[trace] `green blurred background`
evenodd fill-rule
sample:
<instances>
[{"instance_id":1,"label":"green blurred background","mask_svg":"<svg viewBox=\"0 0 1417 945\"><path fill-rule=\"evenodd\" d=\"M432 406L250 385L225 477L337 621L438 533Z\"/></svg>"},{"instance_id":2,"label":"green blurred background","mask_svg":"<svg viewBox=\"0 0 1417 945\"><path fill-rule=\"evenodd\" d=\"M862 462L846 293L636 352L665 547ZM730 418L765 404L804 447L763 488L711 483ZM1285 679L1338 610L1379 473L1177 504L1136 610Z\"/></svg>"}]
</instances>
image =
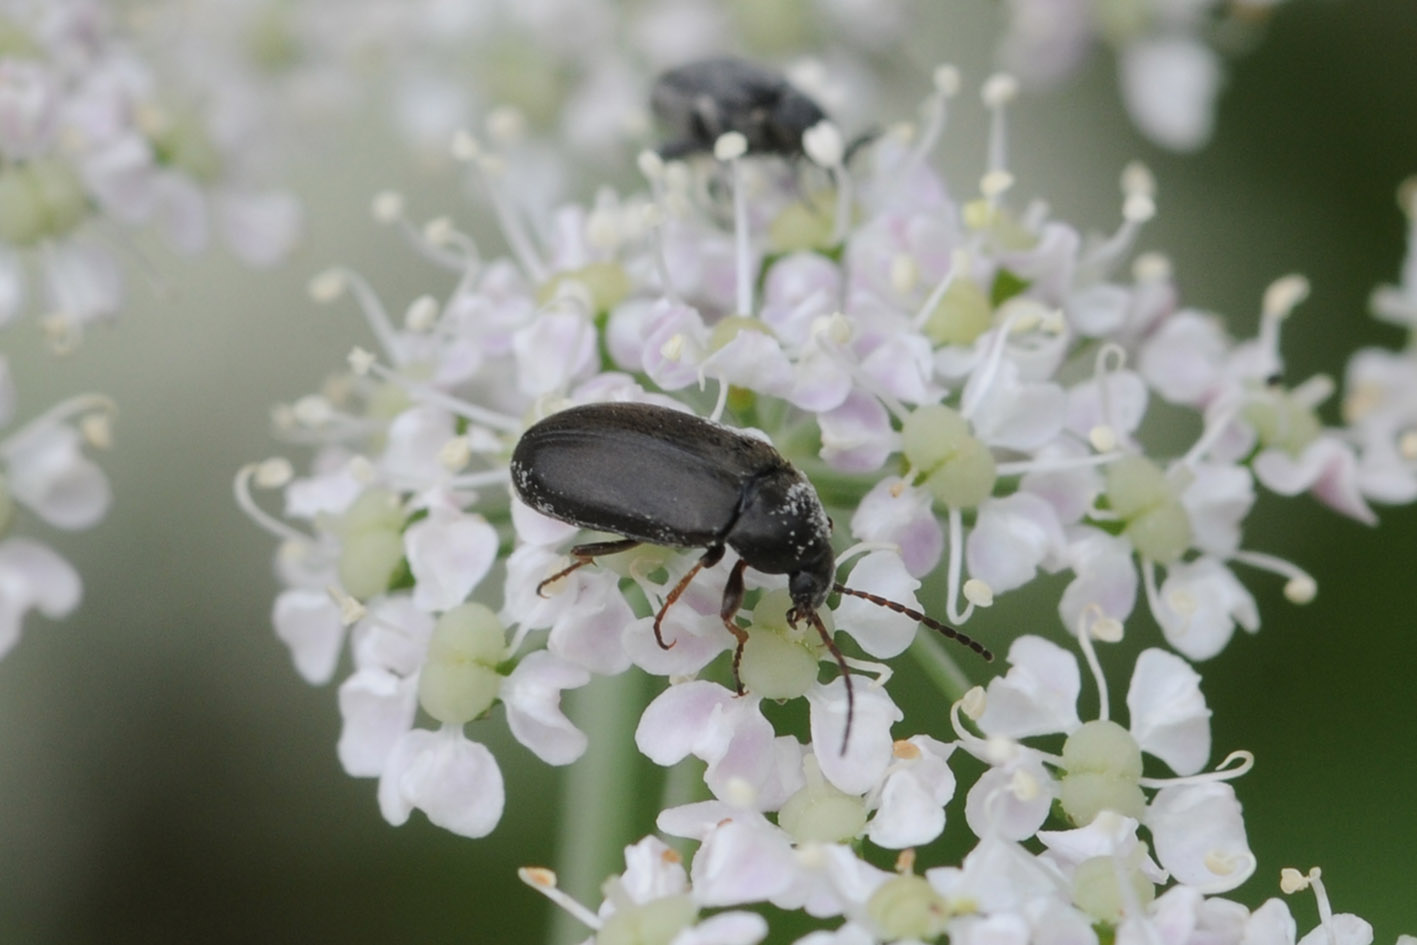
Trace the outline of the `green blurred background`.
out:
<instances>
[{"instance_id":1,"label":"green blurred background","mask_svg":"<svg viewBox=\"0 0 1417 945\"><path fill-rule=\"evenodd\" d=\"M470 842L430 827L419 814L396 830L379 818L372 781L347 778L334 756L338 722L334 690L301 683L270 627L272 542L236 511L229 482L238 466L281 450L269 435L269 407L312 390L366 334L349 304L319 309L305 295L307 277L335 260L364 271L394 309L445 283L367 216L368 196L384 186L405 190L415 216L450 214L473 231L488 232L483 210L450 171L422 172L375 122L367 123L294 177L310 208L308 241L287 268L255 275L220 257L188 263L157 256L168 290L156 295L134 278L130 311L66 359L47 356L32 325L4 337L27 416L73 391L104 390L120 402L116 448L102 460L117 493L113 513L93 532L50 537L85 577L81 612L58 625L32 618L20 645L0 663L0 942L544 942L550 912L514 878L516 866L553 862L559 777L514 743L493 741L508 782L507 816L491 839ZM1061 218L1110 230L1118 214L1117 177L1126 161L1140 156L1158 176L1160 212L1139 247L1168 252L1187 303L1225 313L1235 334L1251 333L1263 288L1284 272L1307 273L1314 293L1284 329L1291 378L1340 373L1350 350L1402 339L1366 314L1370 289L1396 278L1406 236L1394 189L1417 165L1417 7L1408 0L1293 0L1279 9L1265 42L1234 65L1214 144L1194 157L1167 156L1142 140L1121 120L1111 60L1100 58L1061 91L1027 99L1014 111L1011 160L1023 194L1047 196ZM1288 605L1276 580L1252 579L1266 625L1203 668L1217 759L1236 747L1255 752L1256 769L1237 785L1260 871L1233 896L1253 906L1277 892L1279 868L1322 866L1335 907L1370 919L1380 944L1417 929L1417 806L1406 792L1417 779L1417 687L1414 683L1417 511L1389 510L1377 531L1344 520L1306 498L1281 502L1268 495L1252 516L1247 545L1293 558L1319 578L1320 596L1306 608ZM998 10L982 1L935 5L899 61L922 90L935 62L957 62L974 90L987 73ZM979 173L983 127L972 100L958 107L943 149L956 187ZM997 644L1026 629L1057 634L1054 612L1008 599L969 627ZM623 813L639 836L654 814L622 796L580 801L569 818ZM947 719L937 696L897 692L911 717ZM1107 654L1114 690L1123 691L1130 655ZM1303 932L1317 919L1310 895L1290 900Z\"/></svg>"}]
</instances>

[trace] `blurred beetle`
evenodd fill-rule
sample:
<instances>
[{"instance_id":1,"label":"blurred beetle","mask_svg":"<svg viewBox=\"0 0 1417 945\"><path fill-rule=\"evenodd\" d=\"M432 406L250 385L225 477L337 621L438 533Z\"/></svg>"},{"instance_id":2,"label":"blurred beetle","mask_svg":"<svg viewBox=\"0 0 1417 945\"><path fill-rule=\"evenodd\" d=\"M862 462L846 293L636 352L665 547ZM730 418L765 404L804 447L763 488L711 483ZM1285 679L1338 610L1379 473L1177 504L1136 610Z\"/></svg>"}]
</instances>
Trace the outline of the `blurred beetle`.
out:
<instances>
[{"instance_id":1,"label":"blurred beetle","mask_svg":"<svg viewBox=\"0 0 1417 945\"><path fill-rule=\"evenodd\" d=\"M725 56L705 59L668 70L657 79L651 94L651 110L667 136L658 153L665 159L676 159L699 153L711 153L718 138L728 132L739 132L747 141L748 153L795 158L803 156L803 133L828 117L818 104L790 83L781 72L743 59Z\"/></svg>"}]
</instances>

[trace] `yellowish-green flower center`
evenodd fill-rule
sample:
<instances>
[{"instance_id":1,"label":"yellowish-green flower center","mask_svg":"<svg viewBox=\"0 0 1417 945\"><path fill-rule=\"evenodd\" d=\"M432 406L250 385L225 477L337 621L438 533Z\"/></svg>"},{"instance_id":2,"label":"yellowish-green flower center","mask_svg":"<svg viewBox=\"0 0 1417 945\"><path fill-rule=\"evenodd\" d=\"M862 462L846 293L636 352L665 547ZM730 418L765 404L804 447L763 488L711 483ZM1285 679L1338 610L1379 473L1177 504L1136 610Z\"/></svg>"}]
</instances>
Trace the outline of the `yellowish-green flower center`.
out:
<instances>
[{"instance_id":1,"label":"yellowish-green flower center","mask_svg":"<svg viewBox=\"0 0 1417 945\"><path fill-rule=\"evenodd\" d=\"M1139 783L1142 771L1141 749L1135 739L1126 729L1109 720L1094 720L1084 724L1070 735L1065 743L1062 754L1065 772L1060 781L1060 801L1064 811L1075 824L1085 827L1103 810L1139 819L1145 811L1146 800Z\"/></svg>"},{"instance_id":2,"label":"yellowish-green flower center","mask_svg":"<svg viewBox=\"0 0 1417 945\"><path fill-rule=\"evenodd\" d=\"M404 515L397 496L384 489L370 489L361 495L339 519L336 529L343 539L337 570L341 585L348 594L359 599L367 599L387 590L404 557L401 531L404 523Z\"/></svg>"},{"instance_id":3,"label":"yellowish-green flower center","mask_svg":"<svg viewBox=\"0 0 1417 945\"><path fill-rule=\"evenodd\" d=\"M957 412L943 404L921 406L905 420L902 430L902 451L911 468L924 477L923 485L942 503L949 507L962 509L974 507L992 495L997 477L996 465L991 451L971 433L969 423Z\"/></svg>"},{"instance_id":4,"label":"yellowish-green flower center","mask_svg":"<svg viewBox=\"0 0 1417 945\"><path fill-rule=\"evenodd\" d=\"M540 304L546 304L556 297L562 286L569 282L575 282L584 287L591 300L593 312L608 312L625 299L631 290L630 277L618 263L607 261L590 263L577 269L556 273L537 291L537 299Z\"/></svg>"},{"instance_id":5,"label":"yellowish-green flower center","mask_svg":"<svg viewBox=\"0 0 1417 945\"><path fill-rule=\"evenodd\" d=\"M0 167L0 241L22 246L32 246L44 240L64 236L84 220L88 212L88 200L77 174L65 163L56 159L47 158Z\"/></svg>"},{"instance_id":6,"label":"yellowish-green flower center","mask_svg":"<svg viewBox=\"0 0 1417 945\"><path fill-rule=\"evenodd\" d=\"M1080 909L1099 922L1114 924L1129 914L1142 914L1155 898L1155 887L1141 872L1136 865L1120 862L1116 858L1103 856L1085 860L1076 867L1073 879L1073 901Z\"/></svg>"},{"instance_id":7,"label":"yellowish-green flower center","mask_svg":"<svg viewBox=\"0 0 1417 945\"><path fill-rule=\"evenodd\" d=\"M797 843L838 843L852 840L864 831L868 813L864 801L859 797L842 792L813 771L807 780L807 784L788 799L778 811L778 823Z\"/></svg>"},{"instance_id":8,"label":"yellowish-green flower center","mask_svg":"<svg viewBox=\"0 0 1417 945\"><path fill-rule=\"evenodd\" d=\"M777 253L788 253L800 251L822 250L831 248L836 229L835 192L819 192L788 205L770 222L768 230L768 246L771 251Z\"/></svg>"},{"instance_id":9,"label":"yellowish-green flower center","mask_svg":"<svg viewBox=\"0 0 1417 945\"><path fill-rule=\"evenodd\" d=\"M1274 396L1250 401L1241 414L1255 429L1260 442L1264 447L1281 450L1295 457L1299 456L1308 445L1318 438L1322 430L1322 423L1311 408L1301 404L1286 393L1279 393Z\"/></svg>"},{"instance_id":10,"label":"yellowish-green flower center","mask_svg":"<svg viewBox=\"0 0 1417 945\"><path fill-rule=\"evenodd\" d=\"M1106 475L1106 492L1111 509L1126 523L1124 532L1142 557L1164 564L1174 563L1190 547L1193 536L1189 516L1164 472L1149 460L1139 455L1131 455L1109 464Z\"/></svg>"},{"instance_id":11,"label":"yellowish-green flower center","mask_svg":"<svg viewBox=\"0 0 1417 945\"><path fill-rule=\"evenodd\" d=\"M932 940L944 934L950 911L945 899L921 876L907 873L895 876L882 883L867 901L867 912L889 940L907 939Z\"/></svg>"},{"instance_id":12,"label":"yellowish-green flower center","mask_svg":"<svg viewBox=\"0 0 1417 945\"><path fill-rule=\"evenodd\" d=\"M149 122L149 136L158 162L184 172L200 183L211 184L220 178L223 168L222 157L200 117L191 111L180 110L169 113L164 112Z\"/></svg>"},{"instance_id":13,"label":"yellowish-green flower center","mask_svg":"<svg viewBox=\"0 0 1417 945\"><path fill-rule=\"evenodd\" d=\"M632 903L623 904L607 917L595 938L597 945L666 945L697 920L698 908L687 893L662 897L642 904Z\"/></svg>"},{"instance_id":14,"label":"yellowish-green flower center","mask_svg":"<svg viewBox=\"0 0 1417 945\"><path fill-rule=\"evenodd\" d=\"M502 678L496 668L506 655L506 633L495 613L480 603L465 603L444 613L435 624L430 640L428 652L419 680L419 700L422 707L430 716L446 724L460 725L479 717L492 706L501 688Z\"/></svg>"},{"instance_id":15,"label":"yellowish-green flower center","mask_svg":"<svg viewBox=\"0 0 1417 945\"><path fill-rule=\"evenodd\" d=\"M957 277L951 283L927 319L923 331L937 345L969 345L992 326L993 309L983 290L971 278Z\"/></svg>"},{"instance_id":16,"label":"yellowish-green flower center","mask_svg":"<svg viewBox=\"0 0 1417 945\"><path fill-rule=\"evenodd\" d=\"M804 624L794 629L788 626L785 614L792 604L787 590L777 589L764 594L753 611L740 669L741 680L748 691L765 699L783 700L801 697L817 679L819 662L824 647L815 629Z\"/></svg>"}]
</instances>

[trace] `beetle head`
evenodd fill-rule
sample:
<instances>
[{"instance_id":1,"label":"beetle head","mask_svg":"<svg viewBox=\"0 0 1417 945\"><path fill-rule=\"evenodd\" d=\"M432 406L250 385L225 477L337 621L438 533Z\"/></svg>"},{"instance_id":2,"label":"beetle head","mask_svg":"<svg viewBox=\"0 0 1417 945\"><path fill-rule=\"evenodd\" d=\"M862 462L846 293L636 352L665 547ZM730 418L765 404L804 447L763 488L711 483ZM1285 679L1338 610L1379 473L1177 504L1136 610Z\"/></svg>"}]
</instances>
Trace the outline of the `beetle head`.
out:
<instances>
[{"instance_id":1,"label":"beetle head","mask_svg":"<svg viewBox=\"0 0 1417 945\"><path fill-rule=\"evenodd\" d=\"M775 141L775 151L784 154L800 154L803 149L802 139L805 132L826 118L825 113L812 99L793 88L788 87L783 89L772 111L771 116L764 129Z\"/></svg>"},{"instance_id":2,"label":"beetle head","mask_svg":"<svg viewBox=\"0 0 1417 945\"><path fill-rule=\"evenodd\" d=\"M789 574L789 593L794 605L788 616L790 622L795 624L799 619L805 619L819 610L823 605L834 584L835 560L830 544L825 544L821 552L804 567Z\"/></svg>"}]
</instances>

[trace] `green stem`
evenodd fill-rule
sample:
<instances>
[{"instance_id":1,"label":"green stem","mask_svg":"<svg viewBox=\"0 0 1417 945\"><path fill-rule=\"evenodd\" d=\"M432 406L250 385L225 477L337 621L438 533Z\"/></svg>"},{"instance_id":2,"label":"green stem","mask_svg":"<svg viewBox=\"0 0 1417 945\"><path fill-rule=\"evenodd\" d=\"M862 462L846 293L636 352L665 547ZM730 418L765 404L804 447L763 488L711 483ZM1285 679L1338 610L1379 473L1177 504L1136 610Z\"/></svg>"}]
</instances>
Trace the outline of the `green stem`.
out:
<instances>
[{"instance_id":1,"label":"green stem","mask_svg":"<svg viewBox=\"0 0 1417 945\"><path fill-rule=\"evenodd\" d=\"M974 684L961 669L947 649L944 640L928 631L920 630L908 651L944 695L953 703L962 697Z\"/></svg>"},{"instance_id":2,"label":"green stem","mask_svg":"<svg viewBox=\"0 0 1417 945\"><path fill-rule=\"evenodd\" d=\"M568 715L590 738L586 754L566 770L559 807L561 818L555 868L560 888L593 910L599 905L601 885L608 877L623 870L622 851L633 832L635 809L637 752L632 738L643 703L644 675L639 673L627 673L611 678L596 678L585 688L567 693ZM569 943L584 940L589 931L563 910L556 909L548 941Z\"/></svg>"}]
</instances>

